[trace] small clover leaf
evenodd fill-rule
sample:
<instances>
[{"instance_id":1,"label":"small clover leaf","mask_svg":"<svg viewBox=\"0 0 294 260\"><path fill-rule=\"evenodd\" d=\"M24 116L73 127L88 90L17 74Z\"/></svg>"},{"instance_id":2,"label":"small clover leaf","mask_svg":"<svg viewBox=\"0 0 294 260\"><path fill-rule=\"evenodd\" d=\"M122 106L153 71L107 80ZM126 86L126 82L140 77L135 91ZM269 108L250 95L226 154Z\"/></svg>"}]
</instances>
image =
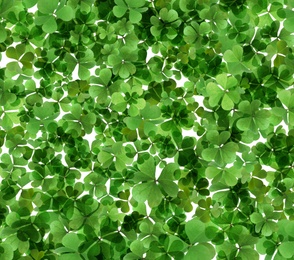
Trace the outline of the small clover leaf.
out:
<instances>
[{"instance_id":1,"label":"small clover leaf","mask_svg":"<svg viewBox=\"0 0 294 260\"><path fill-rule=\"evenodd\" d=\"M49 2L44 0L40 0L42 1L38 1L38 16L37 16L35 21L37 25L41 25L44 32L48 33L52 33L56 31L57 29L57 23L53 14L55 11L57 7L59 2L58 0L54 0Z\"/></svg>"},{"instance_id":2,"label":"small clover leaf","mask_svg":"<svg viewBox=\"0 0 294 260\"><path fill-rule=\"evenodd\" d=\"M208 7L210 8L204 8L201 10L200 11L199 15L203 20L208 19L211 24L212 28L214 32L220 31L227 28L228 23L227 20L227 13L220 10L219 6L217 5L212 5Z\"/></svg>"},{"instance_id":3,"label":"small clover leaf","mask_svg":"<svg viewBox=\"0 0 294 260\"><path fill-rule=\"evenodd\" d=\"M208 178L213 179L214 184L215 183L221 180L223 182L227 185L230 186L234 186L237 184L238 180L242 175L241 174L241 170L236 167L233 166L233 167L223 169L212 167L208 167L206 170L206 174Z\"/></svg>"},{"instance_id":4,"label":"small clover leaf","mask_svg":"<svg viewBox=\"0 0 294 260\"><path fill-rule=\"evenodd\" d=\"M200 243L198 244L193 246L189 248L187 253L184 258L184 260L190 260L195 259L195 256L198 255L202 255L203 253L203 260L210 260L214 258L215 256L215 248L209 243Z\"/></svg>"},{"instance_id":5,"label":"small clover leaf","mask_svg":"<svg viewBox=\"0 0 294 260\"><path fill-rule=\"evenodd\" d=\"M44 14L50 14L54 13L54 12L58 5L58 1L56 0L50 1L50 2L43 0L41 0L37 2L38 8L39 11Z\"/></svg>"}]
</instances>

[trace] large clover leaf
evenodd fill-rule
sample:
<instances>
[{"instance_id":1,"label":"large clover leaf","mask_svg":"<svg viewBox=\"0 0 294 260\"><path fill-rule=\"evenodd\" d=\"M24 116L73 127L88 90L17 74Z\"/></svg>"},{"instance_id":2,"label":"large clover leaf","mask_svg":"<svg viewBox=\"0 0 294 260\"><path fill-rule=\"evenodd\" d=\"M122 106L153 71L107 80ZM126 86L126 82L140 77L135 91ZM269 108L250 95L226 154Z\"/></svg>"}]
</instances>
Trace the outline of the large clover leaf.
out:
<instances>
[{"instance_id":1,"label":"large clover leaf","mask_svg":"<svg viewBox=\"0 0 294 260\"><path fill-rule=\"evenodd\" d=\"M254 100L250 103L249 101L241 101L238 107L240 111L244 114L244 117L239 119L237 122L237 126L240 130L245 131L250 131L254 133L255 133L259 130L257 129L263 130L267 129L270 123L269 120L270 115L271 115L270 111L263 109L259 109L261 102L258 100Z\"/></svg>"},{"instance_id":2,"label":"large clover leaf","mask_svg":"<svg viewBox=\"0 0 294 260\"><path fill-rule=\"evenodd\" d=\"M264 205L263 208L264 217L261 213L254 212L250 217L250 219L255 225L255 230L258 234L261 230L261 233L265 236L269 236L274 232L277 230L277 226L274 220L279 218L280 213L276 212L274 212L274 208L272 206L268 205Z\"/></svg>"},{"instance_id":3,"label":"large clover leaf","mask_svg":"<svg viewBox=\"0 0 294 260\"><path fill-rule=\"evenodd\" d=\"M139 202L143 202L148 201L149 207L154 207L158 206L161 202L163 197L163 192L172 197L176 195L178 191L178 186L174 183L173 178L174 171L178 168L176 164L168 164L162 171L159 178L155 178L155 163L153 157L149 157L149 159L138 165L139 171L135 176L134 180L143 182L138 184L133 188L133 195L135 199Z\"/></svg>"},{"instance_id":4,"label":"large clover leaf","mask_svg":"<svg viewBox=\"0 0 294 260\"><path fill-rule=\"evenodd\" d=\"M217 106L220 101L221 101L221 107L225 110L230 110L234 108L235 104L238 104L240 100L240 94L243 94L242 90L238 87L238 83L237 79L233 77L229 77L229 76L225 74L221 74L216 76L216 83L212 82L209 82L206 90L209 97L209 105L213 107Z\"/></svg>"},{"instance_id":5,"label":"large clover leaf","mask_svg":"<svg viewBox=\"0 0 294 260\"><path fill-rule=\"evenodd\" d=\"M113 54L110 55L107 60L109 65L113 67L113 72L115 75L119 75L123 79L128 77L136 72L136 66L132 63L136 61L137 61L138 57L137 52L133 50L126 46L123 46L120 50L120 51L119 55Z\"/></svg>"},{"instance_id":6,"label":"large clover leaf","mask_svg":"<svg viewBox=\"0 0 294 260\"><path fill-rule=\"evenodd\" d=\"M180 19L178 19L178 15L177 11L173 10L169 10L166 8L162 8L159 12L159 16L152 16L150 19L152 26L150 30L153 36L158 37L160 37L162 32L164 31L166 33L166 37L169 39L174 39L177 35L177 31L176 29L181 23Z\"/></svg>"},{"instance_id":7,"label":"large clover leaf","mask_svg":"<svg viewBox=\"0 0 294 260\"><path fill-rule=\"evenodd\" d=\"M230 137L230 133L226 131L219 133L219 132L215 130L210 130L212 131L207 132L206 137L207 139L210 143L209 147L203 150L201 156L202 154L203 159L207 161L212 161L214 160L217 164L222 165L234 162L234 161L236 157L236 153L238 150L238 146L236 143L232 142L227 142Z\"/></svg>"},{"instance_id":8,"label":"large clover leaf","mask_svg":"<svg viewBox=\"0 0 294 260\"><path fill-rule=\"evenodd\" d=\"M132 89L130 85L126 83L122 83L121 86L121 94L120 92L116 92L112 94L112 101L114 105L114 109L121 112L125 111L125 110L129 104L129 112L128 112L130 116L135 116L139 114L139 111L145 107L146 102L143 98L139 98L143 92L140 86L134 86Z\"/></svg>"},{"instance_id":9,"label":"large clover leaf","mask_svg":"<svg viewBox=\"0 0 294 260\"><path fill-rule=\"evenodd\" d=\"M85 80L89 79L90 75L90 73L89 68L90 70L93 66L94 68L95 62L93 61L94 53L89 49L86 50L86 51L79 53L76 54L76 57L71 56L73 55L67 53L65 57L65 61L67 62L67 68L69 72L73 72L76 66L77 64L78 66L78 75L81 80Z\"/></svg>"},{"instance_id":10,"label":"large clover leaf","mask_svg":"<svg viewBox=\"0 0 294 260\"><path fill-rule=\"evenodd\" d=\"M243 62L243 49L241 46L237 45L230 50L225 51L224 56L224 60L226 61L228 69L228 72L234 75L242 74L242 72L246 72L249 71L245 64Z\"/></svg>"}]
</instances>

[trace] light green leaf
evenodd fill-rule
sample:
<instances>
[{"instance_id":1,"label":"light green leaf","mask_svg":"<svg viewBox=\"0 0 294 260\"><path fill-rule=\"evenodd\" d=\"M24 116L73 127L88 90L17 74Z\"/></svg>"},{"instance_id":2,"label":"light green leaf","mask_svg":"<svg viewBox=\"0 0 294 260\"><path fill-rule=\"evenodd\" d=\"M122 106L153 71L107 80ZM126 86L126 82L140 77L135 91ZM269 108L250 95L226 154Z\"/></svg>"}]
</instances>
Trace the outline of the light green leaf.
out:
<instances>
[{"instance_id":1,"label":"light green leaf","mask_svg":"<svg viewBox=\"0 0 294 260\"><path fill-rule=\"evenodd\" d=\"M140 171L145 177L142 176L143 179L141 179L142 181L147 180L154 180L155 174L155 165L154 160L152 156L151 156L141 164L138 164L138 167Z\"/></svg>"},{"instance_id":2,"label":"light green leaf","mask_svg":"<svg viewBox=\"0 0 294 260\"><path fill-rule=\"evenodd\" d=\"M279 251L282 256L286 259L290 258L294 256L294 252L293 247L294 249L294 241L284 241L286 242L282 242L280 246L278 248Z\"/></svg>"},{"instance_id":3,"label":"light green leaf","mask_svg":"<svg viewBox=\"0 0 294 260\"><path fill-rule=\"evenodd\" d=\"M243 52L243 48L239 45L235 45L232 50L227 50L224 54L224 58L226 62L234 63L239 62L242 60Z\"/></svg>"},{"instance_id":4,"label":"light green leaf","mask_svg":"<svg viewBox=\"0 0 294 260\"><path fill-rule=\"evenodd\" d=\"M227 163L231 163L235 161L236 155L237 150L238 152L238 145L232 142L228 142L230 143L227 143L223 146L221 148L221 154L223 161L223 162Z\"/></svg>"},{"instance_id":5,"label":"light green leaf","mask_svg":"<svg viewBox=\"0 0 294 260\"><path fill-rule=\"evenodd\" d=\"M118 18L121 18L126 13L127 9L127 7L123 6L114 6L113 10L113 14Z\"/></svg>"},{"instance_id":6,"label":"light green leaf","mask_svg":"<svg viewBox=\"0 0 294 260\"><path fill-rule=\"evenodd\" d=\"M52 221L54 222L50 223L50 230L53 236L53 241L55 241L55 243L61 243L61 242L63 238L67 233L65 229L65 226L59 221Z\"/></svg>"},{"instance_id":7,"label":"light green leaf","mask_svg":"<svg viewBox=\"0 0 294 260\"><path fill-rule=\"evenodd\" d=\"M7 34L5 27L1 24L0 25L0 43L4 42L6 40Z\"/></svg>"},{"instance_id":8,"label":"light green leaf","mask_svg":"<svg viewBox=\"0 0 294 260\"><path fill-rule=\"evenodd\" d=\"M201 260L210 260L214 258L215 254L216 253L214 248L211 244L207 243L200 243L196 245L191 247L190 247L187 253L184 258L184 260L194 260L198 258L198 256L201 256Z\"/></svg>"},{"instance_id":9,"label":"light green leaf","mask_svg":"<svg viewBox=\"0 0 294 260\"><path fill-rule=\"evenodd\" d=\"M151 106L150 103L146 103L146 105L144 109L142 110L141 111L142 116L146 119L156 119L160 117L161 113L161 111L159 107L155 105Z\"/></svg>"},{"instance_id":10,"label":"light green leaf","mask_svg":"<svg viewBox=\"0 0 294 260\"><path fill-rule=\"evenodd\" d=\"M143 243L141 241L137 240L136 240L132 242L130 246L131 251L139 257L142 257L145 252L146 252L146 248L144 248Z\"/></svg>"},{"instance_id":11,"label":"light green leaf","mask_svg":"<svg viewBox=\"0 0 294 260\"><path fill-rule=\"evenodd\" d=\"M139 202L143 203L148 200L148 204L151 208L156 207L159 205L162 199L162 195L160 189L156 184L155 182L145 182L147 183L142 183L135 186L133 188L132 192L134 199L138 201Z\"/></svg>"},{"instance_id":12,"label":"light green leaf","mask_svg":"<svg viewBox=\"0 0 294 260\"><path fill-rule=\"evenodd\" d=\"M178 165L174 163L169 163L171 164L166 165L162 172L161 173L159 179L158 177L158 181L161 185L164 191L170 196L174 197L177 195L178 191L178 186L173 182L174 178L174 172L178 169Z\"/></svg>"},{"instance_id":13,"label":"light green leaf","mask_svg":"<svg viewBox=\"0 0 294 260\"><path fill-rule=\"evenodd\" d=\"M264 220L261 214L256 212L254 212L254 213L250 215L250 219L254 224L258 224L259 223L264 222Z\"/></svg>"},{"instance_id":14,"label":"light green leaf","mask_svg":"<svg viewBox=\"0 0 294 260\"><path fill-rule=\"evenodd\" d=\"M141 124L142 120L140 117L125 117L123 121L125 122L128 128L132 130L136 130L139 126Z\"/></svg>"},{"instance_id":15,"label":"light green leaf","mask_svg":"<svg viewBox=\"0 0 294 260\"><path fill-rule=\"evenodd\" d=\"M193 244L197 242L201 243L202 242L206 242L210 240L206 235L206 231L207 225L203 223L203 222L196 218L193 218L187 222L185 226L185 230L191 244Z\"/></svg>"},{"instance_id":16,"label":"light green leaf","mask_svg":"<svg viewBox=\"0 0 294 260\"><path fill-rule=\"evenodd\" d=\"M56 12L56 16L62 20L65 21L69 21L73 19L74 17L74 10L69 6L64 6Z\"/></svg>"},{"instance_id":17,"label":"light green leaf","mask_svg":"<svg viewBox=\"0 0 294 260\"><path fill-rule=\"evenodd\" d=\"M104 85L107 86L109 83L111 79L112 75L112 73L110 69L106 68L104 69L103 69L99 72L99 76Z\"/></svg>"},{"instance_id":18,"label":"light green leaf","mask_svg":"<svg viewBox=\"0 0 294 260\"><path fill-rule=\"evenodd\" d=\"M132 23L136 23L140 22L140 21L142 18L142 14L136 10L132 9L130 9L129 18Z\"/></svg>"},{"instance_id":19,"label":"light green leaf","mask_svg":"<svg viewBox=\"0 0 294 260\"><path fill-rule=\"evenodd\" d=\"M75 119L79 120L81 116L82 112L82 108L80 104L74 104L73 106L72 104L71 113L74 117Z\"/></svg>"},{"instance_id":20,"label":"light green leaf","mask_svg":"<svg viewBox=\"0 0 294 260\"><path fill-rule=\"evenodd\" d=\"M89 80L90 76L90 72L87 67L84 66L84 64L79 64L78 75L81 80Z\"/></svg>"},{"instance_id":21,"label":"light green leaf","mask_svg":"<svg viewBox=\"0 0 294 260\"><path fill-rule=\"evenodd\" d=\"M75 251L77 251L79 246L81 243L82 242L79 237L78 234L72 233L67 233L62 239L62 244L66 247Z\"/></svg>"},{"instance_id":22,"label":"light green leaf","mask_svg":"<svg viewBox=\"0 0 294 260\"><path fill-rule=\"evenodd\" d=\"M49 0L51 1L43 0L39 0L37 4L38 10L39 11L44 14L50 14L54 13L54 12L56 9L58 5L59 1L57 0Z\"/></svg>"},{"instance_id":23,"label":"light green leaf","mask_svg":"<svg viewBox=\"0 0 294 260\"><path fill-rule=\"evenodd\" d=\"M210 82L207 86L206 90L209 97L209 105L213 107L218 105L219 101L220 101L224 93L215 83Z\"/></svg>"},{"instance_id":24,"label":"light green leaf","mask_svg":"<svg viewBox=\"0 0 294 260\"><path fill-rule=\"evenodd\" d=\"M37 106L35 105L33 109L34 113L34 115L42 120L49 117L53 115L55 111L54 104L53 102L45 102L41 105L43 106Z\"/></svg>"},{"instance_id":25,"label":"light green leaf","mask_svg":"<svg viewBox=\"0 0 294 260\"><path fill-rule=\"evenodd\" d=\"M149 207L153 208L158 206L161 202L163 197L161 192L159 186L154 183L151 183L152 185L150 189L150 192L148 198L148 203Z\"/></svg>"},{"instance_id":26,"label":"light green leaf","mask_svg":"<svg viewBox=\"0 0 294 260\"><path fill-rule=\"evenodd\" d=\"M237 126L240 130L244 131L248 131L249 129L253 131L257 130L256 129L254 123L250 117L245 117L247 118L242 118L237 121Z\"/></svg>"},{"instance_id":27,"label":"light green leaf","mask_svg":"<svg viewBox=\"0 0 294 260\"><path fill-rule=\"evenodd\" d=\"M225 110L232 110L234 107L234 103L231 98L230 98L228 94L224 94L223 97L221 104L222 108Z\"/></svg>"},{"instance_id":28,"label":"light green leaf","mask_svg":"<svg viewBox=\"0 0 294 260\"><path fill-rule=\"evenodd\" d=\"M203 150L201 156L202 154L202 158L207 161L213 161L215 158L218 152L219 151L215 148L207 148Z\"/></svg>"},{"instance_id":29,"label":"light green leaf","mask_svg":"<svg viewBox=\"0 0 294 260\"><path fill-rule=\"evenodd\" d=\"M13 251L14 251L12 247L8 244L4 242L2 242L0 246L0 255L1 259L5 260L9 260L13 259Z\"/></svg>"},{"instance_id":30,"label":"light green leaf","mask_svg":"<svg viewBox=\"0 0 294 260\"><path fill-rule=\"evenodd\" d=\"M53 16L50 16L44 24L43 23L42 29L43 29L45 33L52 33L56 31L57 31L57 25L56 21ZM51 1L46 1L49 2Z\"/></svg>"}]
</instances>

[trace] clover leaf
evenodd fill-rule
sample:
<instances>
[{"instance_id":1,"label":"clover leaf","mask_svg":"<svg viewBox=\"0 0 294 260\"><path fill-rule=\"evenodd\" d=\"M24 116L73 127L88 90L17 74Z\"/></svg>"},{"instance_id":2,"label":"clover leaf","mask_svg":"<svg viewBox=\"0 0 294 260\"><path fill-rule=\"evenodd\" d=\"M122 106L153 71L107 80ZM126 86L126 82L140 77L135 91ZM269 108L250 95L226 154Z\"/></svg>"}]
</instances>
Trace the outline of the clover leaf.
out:
<instances>
[{"instance_id":1,"label":"clover leaf","mask_svg":"<svg viewBox=\"0 0 294 260\"><path fill-rule=\"evenodd\" d=\"M114 15L119 18L123 17L128 10L129 12L129 20L133 23L138 23L142 19L142 15L141 13L145 12L147 9L147 7L144 7L145 3L146 2L142 0L134 2L130 0L115 0L116 6L114 6L113 11Z\"/></svg>"},{"instance_id":2,"label":"clover leaf","mask_svg":"<svg viewBox=\"0 0 294 260\"><path fill-rule=\"evenodd\" d=\"M250 214L250 219L255 225L255 230L258 234L261 230L262 235L266 236L270 236L273 232L275 232L277 228L276 223L272 220L279 218L279 214L278 212L274 212L274 208L272 206L268 205L264 205L263 208L264 216L260 213L254 212L251 216Z\"/></svg>"},{"instance_id":3,"label":"clover leaf","mask_svg":"<svg viewBox=\"0 0 294 260\"><path fill-rule=\"evenodd\" d=\"M282 103L282 104L286 106L287 110L282 112L284 115L285 113L284 119L286 122L287 123L291 126L294 124L293 112L293 108L292 103L293 105L292 99L293 101L293 95L290 91L284 90L283 90L278 93L279 100L280 99Z\"/></svg>"},{"instance_id":4,"label":"clover leaf","mask_svg":"<svg viewBox=\"0 0 294 260\"><path fill-rule=\"evenodd\" d=\"M230 133L226 131L224 131L220 133L219 132L215 130L210 130L212 131L207 132L206 137L207 139L210 143L209 147L203 150L202 152L202 156L204 160L208 161L212 161L214 160L217 164L222 165L234 162L234 161L236 157L236 153L238 150L238 146L236 143L232 142L227 142L230 137Z\"/></svg>"},{"instance_id":5,"label":"clover leaf","mask_svg":"<svg viewBox=\"0 0 294 260\"><path fill-rule=\"evenodd\" d=\"M150 29L151 33L154 37L160 37L162 32L166 32L166 37L169 39L173 39L177 36L176 29L181 23L180 19L178 19L178 14L176 10L169 10L166 8L162 8L159 12L159 16L152 16L150 19L152 26Z\"/></svg>"},{"instance_id":6,"label":"clover leaf","mask_svg":"<svg viewBox=\"0 0 294 260\"><path fill-rule=\"evenodd\" d=\"M79 104L74 104L71 108L71 114L67 114L63 116L63 118L64 122L63 127L66 133L69 133L77 137L84 134L85 133L90 134L92 131L92 127L95 123L96 121L96 117L94 113L86 113L88 114L83 113L82 108Z\"/></svg>"},{"instance_id":7,"label":"clover leaf","mask_svg":"<svg viewBox=\"0 0 294 260\"><path fill-rule=\"evenodd\" d=\"M8 57L12 59L15 59L16 61L11 62L8 64L8 71L10 71L10 75L13 76L19 74L23 74L21 73L27 74L27 73L31 74L32 66L34 64L32 64L35 58L34 54L30 51L26 52L26 47L24 44L20 44L15 47L9 47L6 51L7 58ZM22 67L19 66L19 61L22 65Z\"/></svg>"},{"instance_id":8,"label":"clover leaf","mask_svg":"<svg viewBox=\"0 0 294 260\"><path fill-rule=\"evenodd\" d=\"M235 104L238 104L240 100L240 94L242 94L242 90L237 86L238 83L235 77L229 77L225 74L219 74L221 75L217 75L216 80L217 84L212 82L209 82L206 90L209 97L209 105L213 107L217 105L218 105L219 101L221 101L221 107L225 110L230 110L234 108Z\"/></svg>"},{"instance_id":9,"label":"clover leaf","mask_svg":"<svg viewBox=\"0 0 294 260\"><path fill-rule=\"evenodd\" d=\"M120 53L119 55L113 54L110 55L107 60L109 65L113 67L113 72L115 75L119 75L122 79L128 78L128 77L136 72L136 66L132 63L138 60L137 52L131 49L126 46L124 46L120 49Z\"/></svg>"},{"instance_id":10,"label":"clover leaf","mask_svg":"<svg viewBox=\"0 0 294 260\"><path fill-rule=\"evenodd\" d=\"M130 116L134 116L138 115L140 110L144 108L146 103L144 99L142 98L138 98L142 93L142 89L140 89L140 86L136 86L131 89L130 85L126 83L122 83L121 88L122 89L123 93L116 92L112 94L113 106L117 111L124 112L127 107L129 104L129 114Z\"/></svg>"},{"instance_id":11,"label":"clover leaf","mask_svg":"<svg viewBox=\"0 0 294 260\"><path fill-rule=\"evenodd\" d=\"M173 174L177 168L177 164L168 164L162 171L158 179L155 178L155 166L153 157L148 157L150 158L143 163L138 165L140 172L135 175L135 180L143 180L143 182L134 186L133 191L133 195L135 199L139 202L144 202L147 200L150 207L155 207L159 205L162 200L162 196L163 196L162 192L164 192L170 196L175 196L178 191L177 185L173 181ZM163 191L159 188L161 187Z\"/></svg>"},{"instance_id":12,"label":"clover leaf","mask_svg":"<svg viewBox=\"0 0 294 260\"><path fill-rule=\"evenodd\" d=\"M198 243L200 244L190 247L187 253L184 258L186 260L191 260L195 258L195 255L198 255L203 254L203 259L208 260L210 260L214 258L215 254L215 250L214 248L211 244L207 243Z\"/></svg>"},{"instance_id":13,"label":"clover leaf","mask_svg":"<svg viewBox=\"0 0 294 260\"><path fill-rule=\"evenodd\" d=\"M38 8L39 14L36 19L36 24L38 25L42 25L42 29L47 33L52 33L56 31L57 29L57 24L55 19L53 15L58 5L58 1L56 0L50 1L50 2L42 0L43 1L38 1Z\"/></svg>"},{"instance_id":14,"label":"clover leaf","mask_svg":"<svg viewBox=\"0 0 294 260\"><path fill-rule=\"evenodd\" d=\"M98 103L105 103L110 95L118 90L118 84L111 84L112 73L110 69L108 68L104 68L99 71L99 77L91 77L90 81L89 94L92 98L96 99Z\"/></svg>"},{"instance_id":15,"label":"clover leaf","mask_svg":"<svg viewBox=\"0 0 294 260\"><path fill-rule=\"evenodd\" d=\"M236 75L240 74L244 71L245 72L249 71L247 67L243 62L243 49L241 46L237 45L230 50L225 51L224 55L223 57L227 64L228 70L228 72L232 74L232 75Z\"/></svg>"},{"instance_id":16,"label":"clover leaf","mask_svg":"<svg viewBox=\"0 0 294 260\"><path fill-rule=\"evenodd\" d=\"M198 46L200 47L203 40L203 36L205 36L210 30L210 24L206 22L203 22L199 24L196 22L191 22L191 25L186 27L185 26L184 33L185 37L185 41L190 44L196 42L196 46Z\"/></svg>"},{"instance_id":17,"label":"clover leaf","mask_svg":"<svg viewBox=\"0 0 294 260\"><path fill-rule=\"evenodd\" d=\"M81 80L85 80L89 79L90 75L90 73L89 68L90 70L93 66L94 68L95 62L93 61L94 53L89 49L88 49L84 51L76 54L76 56L74 57L70 54L67 53L65 57L65 60L68 64L68 70L69 72L73 72L76 66L77 64L78 66L78 75Z\"/></svg>"},{"instance_id":18,"label":"clover leaf","mask_svg":"<svg viewBox=\"0 0 294 260\"><path fill-rule=\"evenodd\" d=\"M203 243L207 242L216 235L217 229L213 224L206 224L194 217L189 221L185 224L185 230L191 244L199 243ZM212 249L211 247L210 250ZM214 257L214 252L213 255Z\"/></svg>"},{"instance_id":19,"label":"clover leaf","mask_svg":"<svg viewBox=\"0 0 294 260\"><path fill-rule=\"evenodd\" d=\"M263 109L259 109L259 107L261 103L259 100L254 100L250 103L249 101L241 101L238 107L241 112L245 114L244 118L240 118L237 122L237 126L240 130L245 131L257 132L259 128L261 130L267 129L270 123L269 120L270 115L270 111Z\"/></svg>"}]
</instances>

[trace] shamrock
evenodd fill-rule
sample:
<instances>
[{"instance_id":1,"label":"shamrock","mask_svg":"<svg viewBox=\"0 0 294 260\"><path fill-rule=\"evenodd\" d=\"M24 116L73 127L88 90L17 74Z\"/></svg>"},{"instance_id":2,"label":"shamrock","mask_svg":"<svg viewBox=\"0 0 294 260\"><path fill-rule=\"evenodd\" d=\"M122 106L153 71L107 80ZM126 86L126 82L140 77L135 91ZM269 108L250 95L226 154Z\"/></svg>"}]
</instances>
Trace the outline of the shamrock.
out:
<instances>
[{"instance_id":1,"label":"shamrock","mask_svg":"<svg viewBox=\"0 0 294 260\"><path fill-rule=\"evenodd\" d=\"M201 156L202 154L203 159L207 161L213 161L213 160L219 165L223 165L234 162L234 161L236 157L236 153L238 150L238 146L236 143L228 141L230 137L230 133L226 131L224 131L220 133L216 130L211 130L206 133L206 138L209 143L209 147L203 150Z\"/></svg>"},{"instance_id":2,"label":"shamrock","mask_svg":"<svg viewBox=\"0 0 294 260\"><path fill-rule=\"evenodd\" d=\"M157 179L155 173L156 170L154 158L150 156L149 158L138 165L139 172L135 174L134 180L135 182L140 181L144 181L141 183L139 183L133 187L133 197L139 202L144 202L147 200L150 207L154 207L158 206L161 202L163 197L163 193L170 195L168 196L173 196L177 194L178 190L177 186L173 180L173 175L176 169L177 169L177 165L172 163L171 164L167 164Z\"/></svg>"},{"instance_id":3,"label":"shamrock","mask_svg":"<svg viewBox=\"0 0 294 260\"><path fill-rule=\"evenodd\" d=\"M235 104L238 104L240 100L240 96L243 92L241 88L238 86L238 82L236 78L232 76L229 76L225 74L219 74L216 78L216 83L212 82L208 82L206 90L209 98L209 105L213 107L217 106L220 101L221 101L221 107L225 110L232 110L235 106Z\"/></svg>"},{"instance_id":4,"label":"shamrock","mask_svg":"<svg viewBox=\"0 0 294 260\"><path fill-rule=\"evenodd\" d=\"M159 37L163 34L164 36L166 33L166 37L169 39L174 39L177 35L177 31L176 29L181 23L180 19L179 19L177 11L173 10L169 10L166 8L162 8L159 12L159 16L152 16L150 19L152 26L150 30L153 36L158 37Z\"/></svg>"},{"instance_id":5,"label":"shamrock","mask_svg":"<svg viewBox=\"0 0 294 260\"><path fill-rule=\"evenodd\" d=\"M240 102L240 103L238 107L240 112L241 111L244 115L244 117L239 119L237 122L237 126L240 130L245 131L250 131L254 133L255 133L259 130L257 129L263 130L268 128L270 121L269 123L269 118L271 114L270 111L263 109L259 109L261 102L258 100L254 100L250 103L248 100Z\"/></svg>"},{"instance_id":6,"label":"shamrock","mask_svg":"<svg viewBox=\"0 0 294 260\"><path fill-rule=\"evenodd\" d=\"M149 8L145 7L144 8L145 2L144 0L133 1L129 0L115 0L116 5L114 6L113 11L114 15L119 18L123 17L128 10L129 12L129 18L130 22L134 23L138 23L140 22L142 18L142 14L140 14L144 12Z\"/></svg>"},{"instance_id":7,"label":"shamrock","mask_svg":"<svg viewBox=\"0 0 294 260\"><path fill-rule=\"evenodd\" d=\"M123 79L127 78L131 75L133 75L136 71L136 66L132 63L136 61L137 61L138 58L137 51L129 48L130 47L124 46L120 49L120 51L118 55L114 54L109 55L107 61L109 65L113 67L113 72L115 75L119 75Z\"/></svg>"}]
</instances>

